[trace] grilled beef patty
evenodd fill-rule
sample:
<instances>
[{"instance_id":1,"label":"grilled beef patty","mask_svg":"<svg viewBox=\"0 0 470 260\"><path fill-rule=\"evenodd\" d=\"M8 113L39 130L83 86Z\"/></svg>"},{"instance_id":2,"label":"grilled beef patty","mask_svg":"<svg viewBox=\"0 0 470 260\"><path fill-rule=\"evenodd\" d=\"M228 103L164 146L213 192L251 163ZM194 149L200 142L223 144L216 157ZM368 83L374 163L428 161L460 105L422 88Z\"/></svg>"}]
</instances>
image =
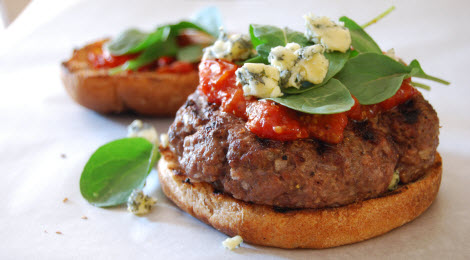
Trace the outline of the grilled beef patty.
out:
<instances>
[{"instance_id":1,"label":"grilled beef patty","mask_svg":"<svg viewBox=\"0 0 470 260\"><path fill-rule=\"evenodd\" d=\"M344 139L341 143L333 145L310 139L291 141L281 141L261 139L246 129L244 120L219 110L217 106L207 102L205 96L196 91L178 112L176 118L169 131L170 149L177 156L181 173L189 177L192 181L209 182L217 189L243 201L288 208L319 208L345 205L357 201L375 197L385 193L395 171L399 171L402 183L408 183L421 177L426 169L432 165L438 143L439 124L437 116L431 105L418 94L405 103L370 120L361 122L350 120L344 132Z\"/></svg>"}]
</instances>

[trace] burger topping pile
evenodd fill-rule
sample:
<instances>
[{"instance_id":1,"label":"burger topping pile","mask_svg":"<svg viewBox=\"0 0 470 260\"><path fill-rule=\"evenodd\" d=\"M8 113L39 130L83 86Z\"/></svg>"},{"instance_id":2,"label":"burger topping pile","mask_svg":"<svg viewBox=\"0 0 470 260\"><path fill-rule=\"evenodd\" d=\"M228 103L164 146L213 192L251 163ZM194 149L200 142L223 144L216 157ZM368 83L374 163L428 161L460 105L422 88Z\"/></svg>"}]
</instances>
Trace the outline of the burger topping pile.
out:
<instances>
[{"instance_id":1,"label":"burger topping pile","mask_svg":"<svg viewBox=\"0 0 470 260\"><path fill-rule=\"evenodd\" d=\"M448 82L426 74L415 59L408 66L396 57L393 49L384 53L362 27L348 17L342 17L336 22L326 17L320 17L309 14L305 16L306 33L297 32L288 28L280 28L268 25L250 25L250 36L236 35L229 36L222 34L213 46L206 48L203 60L200 65L200 81L199 90L207 96L209 102L219 105L222 110L247 120L246 127L261 138L265 138L285 141L306 138L314 138L330 143L340 143L343 138L343 131L349 119L361 121L370 118L383 111L389 110L419 93L414 87L429 89L426 85L411 81L411 77L431 80L444 84Z\"/></svg>"},{"instance_id":2,"label":"burger topping pile","mask_svg":"<svg viewBox=\"0 0 470 260\"><path fill-rule=\"evenodd\" d=\"M173 24L167 24L159 26L154 30L150 32L144 32L137 29L128 29L109 41L103 41L93 44L88 54L89 63L96 69L104 68L108 69L111 74L123 71L153 71L167 73L183 73L192 71L196 69L196 63L200 61L203 47L213 43L219 32L218 29L222 25L221 16L217 9L213 7L209 7L202 10L195 14L191 21L183 21Z\"/></svg>"}]
</instances>

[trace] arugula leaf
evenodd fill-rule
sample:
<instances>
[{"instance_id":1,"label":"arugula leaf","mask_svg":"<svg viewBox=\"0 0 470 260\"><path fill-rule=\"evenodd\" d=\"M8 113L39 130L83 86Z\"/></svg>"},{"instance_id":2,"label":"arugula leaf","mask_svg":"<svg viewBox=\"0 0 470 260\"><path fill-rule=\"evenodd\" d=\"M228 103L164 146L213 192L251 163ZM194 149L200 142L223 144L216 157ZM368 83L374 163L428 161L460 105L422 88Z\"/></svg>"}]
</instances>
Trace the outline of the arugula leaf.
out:
<instances>
[{"instance_id":1,"label":"arugula leaf","mask_svg":"<svg viewBox=\"0 0 470 260\"><path fill-rule=\"evenodd\" d=\"M312 83L308 82L303 83L301 88L298 89L294 88L285 88L281 90L285 93L292 94L296 94L304 92L309 90L313 88L319 87L324 85L339 72L340 72L348 60L350 55L349 50L344 53L336 51L327 53L324 53L325 57L329 60L329 66L328 71L322 83L316 85Z\"/></svg>"},{"instance_id":2,"label":"arugula leaf","mask_svg":"<svg viewBox=\"0 0 470 260\"><path fill-rule=\"evenodd\" d=\"M137 29L128 29L110 41L106 46L110 53L114 55L123 55L129 53L129 50L131 50L143 42L149 35L148 33L145 33Z\"/></svg>"},{"instance_id":3,"label":"arugula leaf","mask_svg":"<svg viewBox=\"0 0 470 260\"><path fill-rule=\"evenodd\" d=\"M444 80L433 76L431 76L425 73L421 67L420 63L415 59L410 63L408 67L411 68L411 73L410 71L411 76L426 79L430 80L443 84L448 85L451 83L449 82Z\"/></svg>"},{"instance_id":4,"label":"arugula leaf","mask_svg":"<svg viewBox=\"0 0 470 260\"><path fill-rule=\"evenodd\" d=\"M134 189L142 188L149 173L156 161L159 155L158 148L143 138L123 138L106 144L97 149L85 166L80 179L80 190L83 197L90 203L99 207L106 207L118 205L126 202L129 196Z\"/></svg>"},{"instance_id":5,"label":"arugula leaf","mask_svg":"<svg viewBox=\"0 0 470 260\"><path fill-rule=\"evenodd\" d=\"M330 79L326 84L320 87L314 88L297 95L288 95L276 98L268 98L271 100L287 107L301 112L313 114L332 114L347 111L354 105L354 100L351 96L347 88L339 81L335 79Z\"/></svg>"},{"instance_id":6,"label":"arugula leaf","mask_svg":"<svg viewBox=\"0 0 470 260\"><path fill-rule=\"evenodd\" d=\"M287 28L282 29L275 26L268 25L264 25L250 24L250 35L253 45L256 49L259 55L252 60L267 64L269 63L267 58L271 50L271 48L279 46L284 46L288 43L294 42L297 43L303 47L307 46L309 43L308 39L305 37L303 33L292 30L286 27Z\"/></svg>"},{"instance_id":7,"label":"arugula leaf","mask_svg":"<svg viewBox=\"0 0 470 260\"><path fill-rule=\"evenodd\" d=\"M351 35L352 45L354 49L361 53L371 52L376 53L383 53L375 41L363 30L364 29L351 19L345 16L338 19L344 23L345 27L349 29Z\"/></svg>"},{"instance_id":8,"label":"arugula leaf","mask_svg":"<svg viewBox=\"0 0 470 260\"><path fill-rule=\"evenodd\" d=\"M213 36L217 38L219 34L219 30L223 25L222 18L220 13L217 7L208 7L201 10L193 16L191 17L191 21L195 24L202 28L207 32Z\"/></svg>"},{"instance_id":9,"label":"arugula leaf","mask_svg":"<svg viewBox=\"0 0 470 260\"><path fill-rule=\"evenodd\" d=\"M375 104L383 101L393 96L400 87L404 78L408 77L411 69L394 60L386 55L373 53L363 53L349 60L341 71L336 76L337 79L341 81L358 100L360 104Z\"/></svg>"},{"instance_id":10,"label":"arugula leaf","mask_svg":"<svg viewBox=\"0 0 470 260\"><path fill-rule=\"evenodd\" d=\"M203 50L202 46L200 45L190 45L179 49L177 54L176 56L179 61L191 62L196 62L200 60L202 56Z\"/></svg>"}]
</instances>

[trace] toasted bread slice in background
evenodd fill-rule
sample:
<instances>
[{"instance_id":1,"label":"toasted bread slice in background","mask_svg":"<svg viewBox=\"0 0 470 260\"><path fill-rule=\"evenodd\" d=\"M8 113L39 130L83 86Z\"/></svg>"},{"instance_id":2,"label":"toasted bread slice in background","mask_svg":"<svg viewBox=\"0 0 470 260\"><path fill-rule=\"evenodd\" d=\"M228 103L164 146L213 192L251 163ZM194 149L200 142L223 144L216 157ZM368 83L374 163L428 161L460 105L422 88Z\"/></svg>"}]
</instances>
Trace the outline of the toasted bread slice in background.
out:
<instances>
[{"instance_id":1,"label":"toasted bread slice in background","mask_svg":"<svg viewBox=\"0 0 470 260\"><path fill-rule=\"evenodd\" d=\"M108 69L96 69L91 66L88 60L88 55L92 49L102 45L107 39L86 45L82 48L74 50L72 57L61 64L61 78L68 93L76 102L85 107L104 114L131 111L144 115L157 116L173 116L181 105L185 102L187 96L194 91L199 81L197 70L185 73L164 73L152 71L138 72L123 72L112 75L109 74Z\"/></svg>"}]
</instances>

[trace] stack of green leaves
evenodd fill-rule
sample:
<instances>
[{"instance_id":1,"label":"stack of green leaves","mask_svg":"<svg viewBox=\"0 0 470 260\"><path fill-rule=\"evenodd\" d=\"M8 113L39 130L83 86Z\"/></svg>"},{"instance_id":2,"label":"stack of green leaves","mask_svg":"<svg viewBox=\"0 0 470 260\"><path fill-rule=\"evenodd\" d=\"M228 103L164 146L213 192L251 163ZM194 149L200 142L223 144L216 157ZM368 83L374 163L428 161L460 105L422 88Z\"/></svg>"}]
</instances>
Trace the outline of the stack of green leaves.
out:
<instances>
[{"instance_id":1,"label":"stack of green leaves","mask_svg":"<svg viewBox=\"0 0 470 260\"><path fill-rule=\"evenodd\" d=\"M154 31L149 33L134 29L128 29L109 42L106 47L112 55L118 56L122 55L139 53L137 58L130 60L118 67L111 69L109 73L114 74L122 71L131 70L136 70L164 56L176 57L177 60L189 62L196 62L200 60L203 46L196 44L180 47L177 41L177 37L183 31L187 29L191 29L203 32L213 36L215 41L219 33L219 29L222 25L222 18L216 7L208 7L199 12L189 21L184 21L174 24L168 24L157 27Z\"/></svg>"},{"instance_id":2,"label":"stack of green leaves","mask_svg":"<svg viewBox=\"0 0 470 260\"><path fill-rule=\"evenodd\" d=\"M353 48L345 53L335 51L325 53L325 57L329 60L329 68L326 76L322 83L318 84L303 82L301 88L282 88L284 96L269 99L295 110L312 114L333 114L348 111L355 104L351 94L355 96L360 104L366 105L379 103L391 97L397 92L405 78L413 77L425 79L448 85L447 81L429 75L424 72L417 60L413 60L408 66L384 54L375 41L365 32L363 28L350 18L344 16L339 19L344 22L344 26L350 30ZM256 56L245 61L245 63L262 63L269 64L268 58L271 48L278 46L284 46L288 43L294 42L304 47L313 44L302 33L286 28L282 29L271 25L261 25L251 24L250 29L251 41L257 52ZM430 90L429 86L419 83L411 82L415 86ZM372 21L375 22L393 9L393 7Z\"/></svg>"}]
</instances>

